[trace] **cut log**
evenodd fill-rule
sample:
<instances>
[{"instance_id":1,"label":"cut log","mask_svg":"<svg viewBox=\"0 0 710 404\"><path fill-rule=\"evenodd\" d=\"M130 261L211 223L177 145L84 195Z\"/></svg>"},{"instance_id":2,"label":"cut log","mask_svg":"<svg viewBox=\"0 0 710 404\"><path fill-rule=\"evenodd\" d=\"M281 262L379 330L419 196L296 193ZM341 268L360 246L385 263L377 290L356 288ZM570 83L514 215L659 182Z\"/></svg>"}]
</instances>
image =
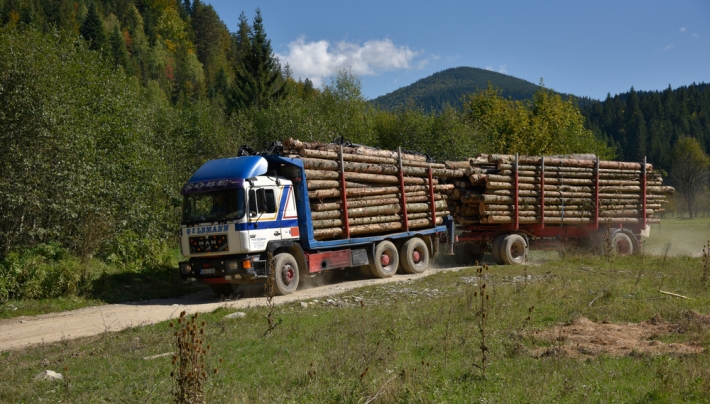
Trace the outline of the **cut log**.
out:
<instances>
[{"instance_id":1,"label":"cut log","mask_svg":"<svg viewBox=\"0 0 710 404\"><path fill-rule=\"evenodd\" d=\"M352 201L348 200L348 206L350 209L360 207L376 206L380 205L397 204L402 201L398 198L388 198L384 199L354 200ZM342 202L332 202L330 203L311 203L311 210L315 212L335 210L342 210ZM419 196L410 196L407 193L407 203L424 202L428 202L430 197L429 195ZM433 195L436 201L444 199L442 195Z\"/></svg>"},{"instance_id":2,"label":"cut log","mask_svg":"<svg viewBox=\"0 0 710 404\"><path fill-rule=\"evenodd\" d=\"M398 159L394 158L379 157L373 156L343 153L343 161L381 164L398 165ZM300 149L298 154L302 157L325 159L332 160L339 160L340 156L337 152L306 149ZM441 168L450 168L445 166L445 164L435 163L431 163L419 161L403 159L401 163L405 166Z\"/></svg>"},{"instance_id":3,"label":"cut log","mask_svg":"<svg viewBox=\"0 0 710 404\"><path fill-rule=\"evenodd\" d=\"M294 149L298 150L303 149L309 149L322 150L336 152L340 151L340 145L333 143L303 142L289 138L281 142L285 149ZM343 153L391 158L398 158L398 153L393 151L381 150L370 147L362 146L343 146L342 149ZM401 154L403 159L427 162L427 156L404 153Z\"/></svg>"},{"instance_id":4,"label":"cut log","mask_svg":"<svg viewBox=\"0 0 710 404\"><path fill-rule=\"evenodd\" d=\"M485 214L483 212L514 211L514 205L493 204L481 203L477 205L464 205L467 206L478 206L479 214ZM601 205L601 209L606 210L615 210L638 209L642 208L642 204L617 204L613 205ZM571 205L565 204L564 207L565 210L594 210L593 201L586 205ZM519 211L539 211L541 206L542 205L537 204L535 205L519 205ZM559 210L563 209L563 205L546 205L545 208L546 212ZM647 208L657 211L662 208L660 204L648 204Z\"/></svg>"},{"instance_id":5,"label":"cut log","mask_svg":"<svg viewBox=\"0 0 710 404\"><path fill-rule=\"evenodd\" d=\"M397 203L385 205L353 208L348 208L348 216L351 218L368 216L373 215L384 215L402 213L401 204ZM311 216L313 220L340 218L342 215L342 211L338 210L331 210L329 211L324 211L312 212ZM427 212L431 210L429 203L407 203L407 213ZM435 201L435 208L438 210L448 209L448 204L444 201Z\"/></svg>"},{"instance_id":6,"label":"cut log","mask_svg":"<svg viewBox=\"0 0 710 404\"><path fill-rule=\"evenodd\" d=\"M399 222L403 221L403 215L383 215L381 216L375 216L356 218L349 218L348 222L351 226L371 224L380 223ZM344 226L344 219L325 219L323 220L314 220L312 223L314 229L318 229L338 227ZM423 212L419 213L407 214L408 220L427 218L431 219L431 213L427 212ZM437 212L437 215L442 217L450 214L450 211Z\"/></svg>"},{"instance_id":7,"label":"cut log","mask_svg":"<svg viewBox=\"0 0 710 404\"><path fill-rule=\"evenodd\" d=\"M347 197L354 197L390 194L400 192L399 187L393 187L358 188L347 189ZM341 193L340 189L320 189L322 190L309 191L309 198L313 199L341 197ZM408 186L405 186L404 192L406 193L416 191L429 191L429 186L419 185L412 185ZM439 192L454 188L452 184L441 184L433 186L434 191Z\"/></svg>"},{"instance_id":8,"label":"cut log","mask_svg":"<svg viewBox=\"0 0 710 404\"><path fill-rule=\"evenodd\" d=\"M344 162L344 166L345 172L395 175L399 174L399 170L398 166L392 165L349 162ZM331 160L308 158L302 159L304 166L307 170L315 170L340 171L339 162ZM463 176L463 170L453 170L436 168L431 170L433 176L445 178L458 178ZM404 175L418 177L428 177L428 168L405 166L402 169Z\"/></svg>"},{"instance_id":9,"label":"cut log","mask_svg":"<svg viewBox=\"0 0 710 404\"><path fill-rule=\"evenodd\" d=\"M350 227L350 235L356 235L369 234L374 235L376 234L400 230L404 230L404 224L397 222L392 222L388 223L384 223ZM314 237L318 240L320 240L342 236L345 234L344 228L335 227L333 228L319 229L314 231ZM431 219L416 219L409 222L409 228L414 229L432 227L434 226ZM437 216L436 225L439 225L443 223L443 218Z\"/></svg>"},{"instance_id":10,"label":"cut log","mask_svg":"<svg viewBox=\"0 0 710 404\"><path fill-rule=\"evenodd\" d=\"M399 177L395 175L391 175L373 174L353 172L346 172L344 173L346 181L355 181L360 183L381 184L399 184ZM310 180L339 180L340 173L335 171L315 170L305 170L306 176L310 184ZM428 178L412 177L406 175L403 179L404 183L408 185L423 185L429 183ZM438 183L438 179L433 179L432 181L433 185ZM339 188L339 185L334 186ZM310 185L308 188L311 189Z\"/></svg>"},{"instance_id":11,"label":"cut log","mask_svg":"<svg viewBox=\"0 0 710 404\"><path fill-rule=\"evenodd\" d=\"M594 168L596 164L596 160L569 159L551 158L545 157L545 166L553 166L578 167ZM627 162L607 161L601 160L599 164L600 169L618 169L641 170L643 164L639 163ZM491 154L489 157L489 163L505 163L512 164L515 160L515 155L509 155ZM518 161L519 164L534 165L540 165L542 161L541 157L535 156L519 156ZM647 170L652 170L652 164L646 164Z\"/></svg>"},{"instance_id":12,"label":"cut log","mask_svg":"<svg viewBox=\"0 0 710 404\"><path fill-rule=\"evenodd\" d=\"M544 222L547 224L581 224L594 223L594 218L580 218L574 217L570 218L552 217L546 217ZM606 224L608 223L617 224L640 224L642 220L641 218L632 218L624 217L604 218L600 217L598 222ZM481 223L486 224L497 224L512 223L514 222L513 217L505 216L489 216L481 219ZM519 224L534 224L539 223L539 218L535 217L519 217ZM645 218L647 224L660 223L660 219L652 218Z\"/></svg>"}]
</instances>

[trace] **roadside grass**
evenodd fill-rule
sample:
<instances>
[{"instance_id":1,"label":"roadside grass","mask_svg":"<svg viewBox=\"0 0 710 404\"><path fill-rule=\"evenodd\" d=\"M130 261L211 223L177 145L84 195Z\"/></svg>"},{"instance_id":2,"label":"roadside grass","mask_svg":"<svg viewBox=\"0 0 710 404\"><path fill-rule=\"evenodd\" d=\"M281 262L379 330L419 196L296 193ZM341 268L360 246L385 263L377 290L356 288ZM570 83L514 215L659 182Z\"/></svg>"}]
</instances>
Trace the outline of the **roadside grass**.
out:
<instances>
[{"instance_id":1,"label":"roadside grass","mask_svg":"<svg viewBox=\"0 0 710 404\"><path fill-rule=\"evenodd\" d=\"M484 378L476 367L480 353L476 293L482 280L474 268L437 274L420 280L362 288L302 307L299 301L276 307L274 314L280 325L266 337L268 307L247 309L245 319L224 319L232 311L223 308L199 317L206 321L205 338L211 349L206 361L220 371L208 377L205 401L214 403L327 402L349 403L386 402L704 402L710 393L710 328L691 313L710 313L710 292L701 284L702 259L685 256L661 257L643 256L606 258L576 255L530 267L491 267L483 276L489 296L486 336L489 365ZM171 329L164 323L0 354L0 367L6 370L0 384L0 402L169 402L171 397L170 356L145 361L141 358L173 351ZM634 351L620 357L605 353L575 357L567 353L575 350L562 331L554 341L540 338L542 332L584 317L596 322L626 324L661 318L680 325L670 334L651 337L661 343L686 344L705 348L704 353L688 355L672 354L653 355ZM33 376L45 369L57 370L70 378L64 382L34 382ZM660 289L689 297L684 299L661 294Z\"/></svg>"},{"instance_id":2,"label":"roadside grass","mask_svg":"<svg viewBox=\"0 0 710 404\"><path fill-rule=\"evenodd\" d=\"M177 265L167 265L150 268L135 269L106 264L98 260L90 260L81 264L83 269L81 284L75 293L61 296L37 299L24 298L18 299L9 299L0 303L0 319L43 314L64 311L105 304L175 297L205 289L204 285L193 283L187 283L181 280L177 271Z\"/></svg>"}]
</instances>

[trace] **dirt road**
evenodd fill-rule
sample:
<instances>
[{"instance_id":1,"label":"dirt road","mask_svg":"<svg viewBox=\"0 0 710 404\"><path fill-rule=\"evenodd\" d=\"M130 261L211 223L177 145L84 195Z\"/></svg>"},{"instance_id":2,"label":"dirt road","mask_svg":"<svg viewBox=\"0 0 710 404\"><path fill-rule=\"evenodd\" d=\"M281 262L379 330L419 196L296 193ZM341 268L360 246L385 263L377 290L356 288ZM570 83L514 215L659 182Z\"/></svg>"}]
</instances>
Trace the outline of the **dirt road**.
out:
<instances>
[{"instance_id":1,"label":"dirt road","mask_svg":"<svg viewBox=\"0 0 710 404\"><path fill-rule=\"evenodd\" d=\"M221 302L209 290L179 298L155 300L122 304L114 304L84 308L79 310L28 317L19 317L0 321L0 351L23 348L34 344L49 343L82 337L165 321L178 316L183 309L189 313L202 312L210 312L220 307L239 309L266 305L266 297L253 297ZM390 278L378 279L353 280L305 289L288 296L278 296L274 298L276 304L319 298L339 294L364 286L418 279L443 271L458 271L464 267L430 269L426 273L417 275L396 275Z\"/></svg>"}]
</instances>

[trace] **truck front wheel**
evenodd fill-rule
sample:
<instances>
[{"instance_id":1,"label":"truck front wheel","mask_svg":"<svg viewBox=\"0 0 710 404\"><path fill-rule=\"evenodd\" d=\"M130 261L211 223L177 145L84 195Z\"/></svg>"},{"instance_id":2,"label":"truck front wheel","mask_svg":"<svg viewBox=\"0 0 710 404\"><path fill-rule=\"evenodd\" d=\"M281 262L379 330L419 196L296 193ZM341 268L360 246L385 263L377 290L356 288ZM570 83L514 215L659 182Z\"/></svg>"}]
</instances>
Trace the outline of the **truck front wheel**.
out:
<instances>
[{"instance_id":1,"label":"truck front wheel","mask_svg":"<svg viewBox=\"0 0 710 404\"><path fill-rule=\"evenodd\" d=\"M296 259L290 253L280 253L273 257L275 270L274 279L274 290L277 295L285 295L293 293L297 290L299 282L299 272Z\"/></svg>"}]
</instances>

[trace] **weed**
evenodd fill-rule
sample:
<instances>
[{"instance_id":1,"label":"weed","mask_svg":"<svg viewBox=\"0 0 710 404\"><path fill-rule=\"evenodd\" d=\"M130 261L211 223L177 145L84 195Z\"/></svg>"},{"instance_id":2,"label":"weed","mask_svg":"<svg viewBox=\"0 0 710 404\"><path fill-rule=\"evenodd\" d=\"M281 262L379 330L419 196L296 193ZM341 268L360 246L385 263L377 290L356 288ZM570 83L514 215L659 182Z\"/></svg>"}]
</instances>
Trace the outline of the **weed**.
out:
<instances>
[{"instance_id":1,"label":"weed","mask_svg":"<svg viewBox=\"0 0 710 404\"><path fill-rule=\"evenodd\" d=\"M268 261L270 266L269 275L264 287L265 287L266 303L268 309L267 318L268 326L263 336L265 336L271 333L281 322L275 322L273 318L275 305L274 301L275 291L275 279L276 269L273 254L268 251Z\"/></svg>"},{"instance_id":2,"label":"weed","mask_svg":"<svg viewBox=\"0 0 710 404\"><path fill-rule=\"evenodd\" d=\"M481 352L480 357L480 363L474 363L474 367L480 369L482 378L485 378L485 372L488 366L488 353L489 349L486 343L486 326L488 319L488 304L489 296L486 292L486 284L484 281L484 271L488 271L488 266L485 264L478 268L477 272L480 278L478 291L474 292L474 297L480 297L480 308L477 314L479 318L478 330L480 337L480 341L479 348Z\"/></svg>"},{"instance_id":3,"label":"weed","mask_svg":"<svg viewBox=\"0 0 710 404\"><path fill-rule=\"evenodd\" d=\"M611 261L611 259L614 253L613 238L611 231L611 224L609 221L607 225L607 230L604 234L603 243L602 245L603 253L607 260Z\"/></svg>"},{"instance_id":4,"label":"weed","mask_svg":"<svg viewBox=\"0 0 710 404\"><path fill-rule=\"evenodd\" d=\"M70 399L70 384L71 380L69 376L68 370L68 366L64 366L63 369L63 387L65 395L67 399Z\"/></svg>"},{"instance_id":5,"label":"weed","mask_svg":"<svg viewBox=\"0 0 710 404\"><path fill-rule=\"evenodd\" d=\"M198 329L197 320L199 313L195 313L188 321L185 310L180 315L177 326L171 321L170 328L176 328L174 333L176 350L176 354L172 356L174 371L170 373L173 380L173 397L176 403L184 404L205 403L204 386L208 375L206 365L206 355L211 346L205 345L204 328L207 322L203 321ZM214 368L213 372L218 374L218 369Z\"/></svg>"},{"instance_id":6,"label":"weed","mask_svg":"<svg viewBox=\"0 0 710 404\"><path fill-rule=\"evenodd\" d=\"M702 284L707 288L710 284L710 239L707 244L703 249L703 265L702 280Z\"/></svg>"}]
</instances>

